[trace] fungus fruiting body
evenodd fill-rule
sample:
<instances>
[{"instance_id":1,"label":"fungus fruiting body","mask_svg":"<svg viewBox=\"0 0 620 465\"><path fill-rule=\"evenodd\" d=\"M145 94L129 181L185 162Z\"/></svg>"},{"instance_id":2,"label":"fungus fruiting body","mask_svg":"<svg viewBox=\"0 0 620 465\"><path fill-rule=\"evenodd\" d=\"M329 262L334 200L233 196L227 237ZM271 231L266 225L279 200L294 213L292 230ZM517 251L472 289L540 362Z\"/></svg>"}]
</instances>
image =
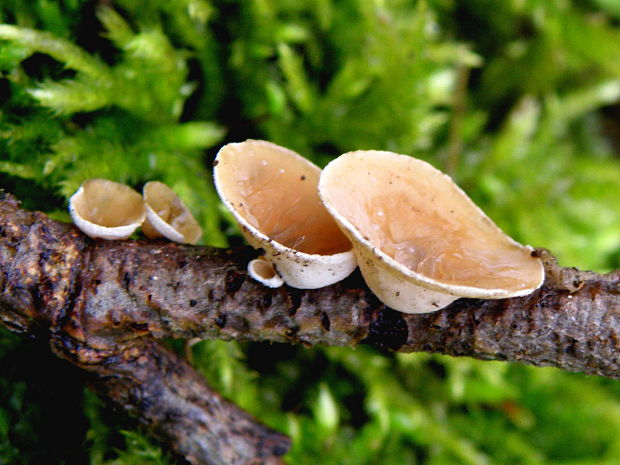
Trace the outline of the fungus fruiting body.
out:
<instances>
[{"instance_id":1,"label":"fungus fruiting body","mask_svg":"<svg viewBox=\"0 0 620 465\"><path fill-rule=\"evenodd\" d=\"M265 141L248 140L243 142L228 144L221 148L214 163L214 179L216 188L224 204L233 214L245 238L253 247L265 250L264 258L273 264L279 276L290 286L309 289L323 287L343 279L355 269L356 265L351 244L321 203L317 189L320 172L319 168L293 151Z\"/></svg>"},{"instance_id":2,"label":"fungus fruiting body","mask_svg":"<svg viewBox=\"0 0 620 465\"><path fill-rule=\"evenodd\" d=\"M145 184L143 191L146 213L146 219L142 226L143 233L149 238L164 237L174 242L194 244L199 240L202 234L202 230L189 210L173 190L163 183L156 181L152 181Z\"/></svg>"},{"instance_id":3,"label":"fungus fruiting body","mask_svg":"<svg viewBox=\"0 0 620 465\"><path fill-rule=\"evenodd\" d=\"M386 305L405 313L423 313L440 309L460 297L481 298L504 298L529 294L543 283L544 272L541 260L533 257L531 247L519 244L500 230L449 177L427 163L408 156L382 151L356 151L344 154L326 166L321 175L319 193L326 207L352 242L362 274L369 287Z\"/></svg>"},{"instance_id":4,"label":"fungus fruiting body","mask_svg":"<svg viewBox=\"0 0 620 465\"><path fill-rule=\"evenodd\" d=\"M283 285L283 280L277 273L273 267L272 263L261 257L249 261L247 269L249 275L254 279L267 287L273 288L277 288Z\"/></svg>"},{"instance_id":5,"label":"fungus fruiting body","mask_svg":"<svg viewBox=\"0 0 620 465\"><path fill-rule=\"evenodd\" d=\"M141 225L145 218L145 209L142 197L138 192L125 185L105 179L90 179L83 183L70 199L69 208L72 219L79 229L92 238L98 238L110 240L126 239Z\"/></svg>"}]
</instances>

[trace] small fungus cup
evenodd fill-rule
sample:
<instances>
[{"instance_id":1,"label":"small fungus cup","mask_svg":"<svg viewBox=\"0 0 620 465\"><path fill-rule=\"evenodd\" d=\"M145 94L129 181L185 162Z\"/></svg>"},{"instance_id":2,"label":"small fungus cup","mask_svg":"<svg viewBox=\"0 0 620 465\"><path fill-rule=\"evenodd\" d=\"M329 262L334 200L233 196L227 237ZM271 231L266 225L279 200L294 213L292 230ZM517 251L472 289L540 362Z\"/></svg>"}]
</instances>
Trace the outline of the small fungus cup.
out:
<instances>
[{"instance_id":1,"label":"small fungus cup","mask_svg":"<svg viewBox=\"0 0 620 465\"><path fill-rule=\"evenodd\" d=\"M258 257L258 258L251 260L248 264L247 270L249 275L254 279L258 281L267 287L273 288L277 288L283 285L283 280L276 272L271 262L270 262L262 257Z\"/></svg>"},{"instance_id":2,"label":"small fungus cup","mask_svg":"<svg viewBox=\"0 0 620 465\"><path fill-rule=\"evenodd\" d=\"M342 233L319 199L317 188L320 169L297 153L272 143L259 140L248 140L243 142L228 144L221 148L214 162L214 180L217 191L226 208L232 212L246 240L255 248L265 249L264 259L272 263L277 273L289 286L307 289L323 287L344 279L355 269L356 265L351 243Z\"/></svg>"},{"instance_id":3,"label":"small fungus cup","mask_svg":"<svg viewBox=\"0 0 620 465\"><path fill-rule=\"evenodd\" d=\"M327 165L320 176L319 192L324 204L353 244L359 266L366 283L382 302L394 309L407 313L425 313L443 308L460 297L494 299L526 295L538 288L544 280L544 269L540 259L532 257L532 247L520 245L500 230L449 177L427 163L408 156L382 151L357 151L344 154Z\"/></svg>"},{"instance_id":4,"label":"small fungus cup","mask_svg":"<svg viewBox=\"0 0 620 465\"><path fill-rule=\"evenodd\" d=\"M173 190L163 183L156 181L152 181L145 184L143 188L143 194L146 210L146 218L142 226L143 233L150 238L165 237L173 242L195 244L199 240L202 234L202 230L189 210Z\"/></svg>"},{"instance_id":5,"label":"small fungus cup","mask_svg":"<svg viewBox=\"0 0 620 465\"><path fill-rule=\"evenodd\" d=\"M90 237L111 240L126 239L141 225L145 218L145 209L142 197L138 192L123 184L103 179L92 179L85 181L82 185L70 199L69 204L70 214L77 227Z\"/></svg>"}]
</instances>

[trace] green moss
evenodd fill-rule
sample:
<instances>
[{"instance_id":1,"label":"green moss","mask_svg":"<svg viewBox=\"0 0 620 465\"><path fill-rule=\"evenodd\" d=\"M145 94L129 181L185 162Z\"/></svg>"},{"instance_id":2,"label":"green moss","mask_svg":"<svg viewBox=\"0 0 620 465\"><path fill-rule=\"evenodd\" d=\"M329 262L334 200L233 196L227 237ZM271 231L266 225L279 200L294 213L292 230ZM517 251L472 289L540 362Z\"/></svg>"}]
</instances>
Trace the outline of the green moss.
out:
<instances>
[{"instance_id":1,"label":"green moss","mask_svg":"<svg viewBox=\"0 0 620 465\"><path fill-rule=\"evenodd\" d=\"M211 183L210 162L220 144L259 136L287 146L322 164L345 151L361 148L393 150L423 158L450 173L487 213L519 241L552 249L562 264L604 271L620 267L620 216L617 101L620 97L618 9L613 1L568 2L561 0L496 1L492 0L247 0L121 0L101 3L88 0L8 0L0 8L0 118L0 186L19 195L27 208L38 208L66 221L66 200L84 180L97 175L136 186L157 178L170 184L188 204L204 228L204 243L222 246L239 240L238 232L220 206ZM554 370L416 354L394 356L369 349L312 349L275 345L206 341L193 346L194 363L218 390L295 440L287 461L292 464L612 464L617 461L620 394L618 383ZM62 439L66 450L59 450L42 424L53 424L53 400L41 394L42 378L27 374L42 369L32 358L28 369L19 370L24 342L3 330L0 335L0 464L36 463L42 456L58 463L133 463L171 464L165 453L88 394L73 413L76 427ZM67 373L65 390L74 389L80 381Z\"/></svg>"}]
</instances>

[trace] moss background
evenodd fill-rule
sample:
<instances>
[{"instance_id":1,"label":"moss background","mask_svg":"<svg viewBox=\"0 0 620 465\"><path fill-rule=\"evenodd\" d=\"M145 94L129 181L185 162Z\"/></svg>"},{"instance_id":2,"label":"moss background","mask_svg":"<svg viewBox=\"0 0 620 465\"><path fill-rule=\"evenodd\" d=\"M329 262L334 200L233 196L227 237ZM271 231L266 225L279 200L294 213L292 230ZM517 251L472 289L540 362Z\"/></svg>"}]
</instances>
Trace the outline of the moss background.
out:
<instances>
[{"instance_id":1,"label":"moss background","mask_svg":"<svg viewBox=\"0 0 620 465\"><path fill-rule=\"evenodd\" d=\"M620 3L613 0L195 0L1 0L0 9L0 81L0 186L21 198L25 205L67 221L66 200L86 178L104 177L139 187L154 178L170 184L194 211L205 231L203 243L218 246L241 243L240 235L214 195L209 166L220 145L252 137L267 139L296 150L321 165L343 152L355 149L384 149L417 156L448 172L504 230L521 242L550 248L564 265L605 272L620 267ZM288 461L292 464L485 464L614 465L620 461L620 383L547 369L422 354L395 355L368 348L306 349L288 346L205 341L193 346L194 363L222 393L295 440ZM132 422L114 413L81 386L80 375L38 344L0 330L0 464L171 464L175 461L142 435Z\"/></svg>"}]
</instances>

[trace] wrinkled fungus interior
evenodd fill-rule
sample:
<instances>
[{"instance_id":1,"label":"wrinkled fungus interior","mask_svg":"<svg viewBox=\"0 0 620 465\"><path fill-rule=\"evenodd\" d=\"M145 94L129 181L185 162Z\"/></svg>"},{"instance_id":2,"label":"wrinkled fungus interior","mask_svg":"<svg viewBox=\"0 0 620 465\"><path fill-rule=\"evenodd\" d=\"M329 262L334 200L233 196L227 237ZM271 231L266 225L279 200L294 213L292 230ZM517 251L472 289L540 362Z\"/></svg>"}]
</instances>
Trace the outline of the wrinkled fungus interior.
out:
<instances>
[{"instance_id":1,"label":"wrinkled fungus interior","mask_svg":"<svg viewBox=\"0 0 620 465\"><path fill-rule=\"evenodd\" d=\"M106 227L115 227L128 225L140 220L144 212L144 205L142 196L128 186L104 179L92 179L85 182L82 187L83 191L75 200L75 207L80 216L86 220Z\"/></svg>"},{"instance_id":2,"label":"wrinkled fungus interior","mask_svg":"<svg viewBox=\"0 0 620 465\"><path fill-rule=\"evenodd\" d=\"M231 144L220 152L217 166L220 189L236 211L250 224L275 241L288 247L305 253L327 255L351 250L351 244L328 213L319 198L317 187L320 170L297 154L281 147L261 141L247 141L239 144Z\"/></svg>"},{"instance_id":3,"label":"wrinkled fungus interior","mask_svg":"<svg viewBox=\"0 0 620 465\"><path fill-rule=\"evenodd\" d=\"M329 183L325 183L323 195L359 232L360 236L385 253L411 270L441 282L487 289L519 290L537 286L540 279L540 262L532 257L529 249L512 241L459 190L447 176L423 162L401 155L391 154L384 156L368 155L363 152L357 152L329 172Z\"/></svg>"}]
</instances>

